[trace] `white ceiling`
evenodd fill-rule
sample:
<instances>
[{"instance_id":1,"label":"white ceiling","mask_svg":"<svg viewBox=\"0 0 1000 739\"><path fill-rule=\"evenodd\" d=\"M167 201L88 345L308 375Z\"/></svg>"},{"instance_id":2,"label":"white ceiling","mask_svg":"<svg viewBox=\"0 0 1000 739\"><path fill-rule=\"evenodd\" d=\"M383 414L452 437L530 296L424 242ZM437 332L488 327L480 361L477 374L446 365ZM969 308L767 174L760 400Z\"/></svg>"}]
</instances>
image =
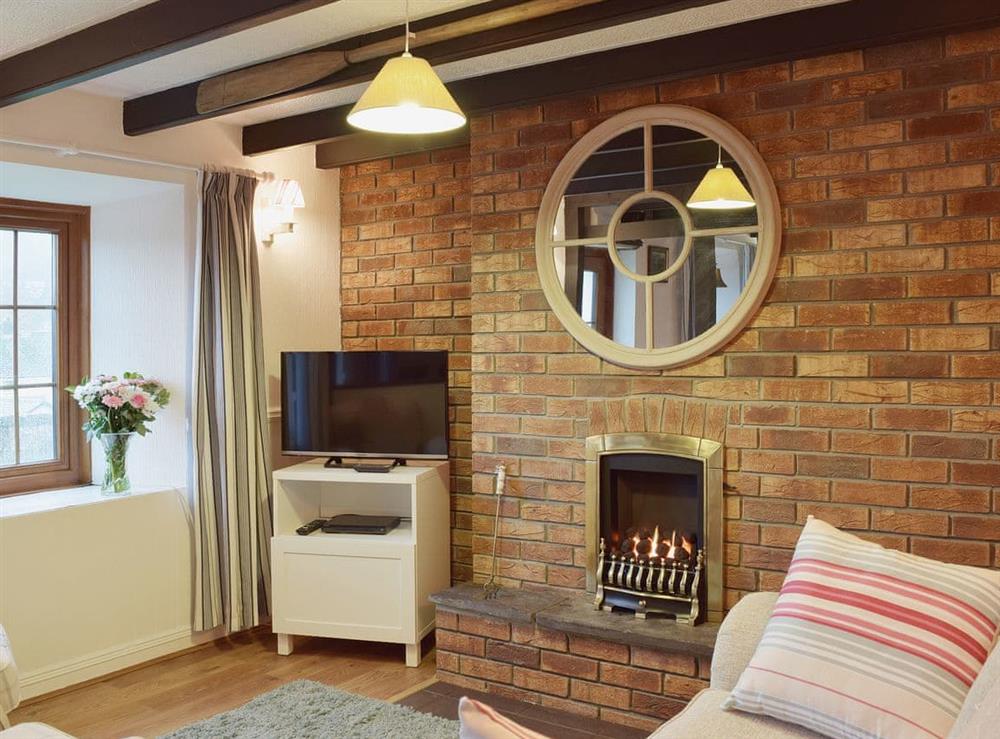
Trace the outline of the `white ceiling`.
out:
<instances>
[{"instance_id":1,"label":"white ceiling","mask_svg":"<svg viewBox=\"0 0 1000 739\"><path fill-rule=\"evenodd\" d=\"M154 0L0 0L0 59L22 52L150 3Z\"/></svg>"},{"instance_id":2,"label":"white ceiling","mask_svg":"<svg viewBox=\"0 0 1000 739\"><path fill-rule=\"evenodd\" d=\"M404 21L404 0L339 0L330 4L284 18L137 65L82 84L77 88L84 91L121 98L129 98L173 87L226 71L396 25ZM409 0L411 19L438 14L477 4L485 0ZM9 0L0 0L1 5Z\"/></svg>"},{"instance_id":3,"label":"white ceiling","mask_svg":"<svg viewBox=\"0 0 1000 739\"><path fill-rule=\"evenodd\" d=\"M97 205L122 201L183 186L172 183L108 175L81 171L9 162L0 162L0 197L84 205ZM9 0L0 0L1 4Z\"/></svg>"},{"instance_id":4,"label":"white ceiling","mask_svg":"<svg viewBox=\"0 0 1000 739\"><path fill-rule=\"evenodd\" d=\"M404 0L340 0L334 3L177 52L76 86L81 91L124 99L146 94L205 78L225 71L399 24L404 19ZM699 31L846 0L727 0L723 2L534 45L442 65L436 68L445 82ZM144 4L151 0L0 0L0 56L31 47ZM265 105L219 118L225 123L245 125L354 102L365 86L358 85ZM485 0L409 0L411 18L419 18L477 4Z\"/></svg>"}]
</instances>

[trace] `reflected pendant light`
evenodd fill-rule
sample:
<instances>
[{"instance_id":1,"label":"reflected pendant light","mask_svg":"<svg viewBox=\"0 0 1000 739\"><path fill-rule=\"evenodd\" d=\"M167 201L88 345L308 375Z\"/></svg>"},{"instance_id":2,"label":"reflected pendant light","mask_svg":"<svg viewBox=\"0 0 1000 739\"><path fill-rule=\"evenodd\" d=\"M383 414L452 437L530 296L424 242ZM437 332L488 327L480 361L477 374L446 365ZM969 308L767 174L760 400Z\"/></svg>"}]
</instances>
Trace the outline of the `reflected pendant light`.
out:
<instances>
[{"instance_id":1,"label":"reflected pendant light","mask_svg":"<svg viewBox=\"0 0 1000 739\"><path fill-rule=\"evenodd\" d=\"M714 285L717 288L727 288L728 286L723 277L720 267L716 266L715 268Z\"/></svg>"},{"instance_id":2,"label":"reflected pendant light","mask_svg":"<svg viewBox=\"0 0 1000 739\"><path fill-rule=\"evenodd\" d=\"M394 134L425 134L449 131L460 127L466 123L466 117L428 62L409 53L409 16L407 3L404 52L401 56L388 60L347 116L348 123L358 128L374 132Z\"/></svg>"},{"instance_id":3,"label":"reflected pendant light","mask_svg":"<svg viewBox=\"0 0 1000 739\"><path fill-rule=\"evenodd\" d=\"M696 189L687 202L688 208L711 210L729 210L750 208L755 206L755 202L749 192L740 180L733 169L722 165L721 159L722 151L720 145L719 150L719 157L717 165L706 173Z\"/></svg>"}]
</instances>

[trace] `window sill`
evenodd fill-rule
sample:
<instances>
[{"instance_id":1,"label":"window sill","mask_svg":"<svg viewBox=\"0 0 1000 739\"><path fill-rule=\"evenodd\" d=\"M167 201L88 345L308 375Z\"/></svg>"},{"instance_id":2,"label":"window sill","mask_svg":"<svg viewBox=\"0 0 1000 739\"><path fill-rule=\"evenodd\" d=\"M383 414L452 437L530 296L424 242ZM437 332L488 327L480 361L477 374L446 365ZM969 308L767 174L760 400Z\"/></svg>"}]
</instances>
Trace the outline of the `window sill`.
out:
<instances>
[{"instance_id":1,"label":"window sill","mask_svg":"<svg viewBox=\"0 0 1000 739\"><path fill-rule=\"evenodd\" d=\"M128 494L109 496L102 495L97 484L64 489L40 491L0 498L0 519L51 511L78 506L98 504L122 500L148 494L167 492L181 493L180 489L168 486L158 487L143 486L135 488Z\"/></svg>"}]
</instances>

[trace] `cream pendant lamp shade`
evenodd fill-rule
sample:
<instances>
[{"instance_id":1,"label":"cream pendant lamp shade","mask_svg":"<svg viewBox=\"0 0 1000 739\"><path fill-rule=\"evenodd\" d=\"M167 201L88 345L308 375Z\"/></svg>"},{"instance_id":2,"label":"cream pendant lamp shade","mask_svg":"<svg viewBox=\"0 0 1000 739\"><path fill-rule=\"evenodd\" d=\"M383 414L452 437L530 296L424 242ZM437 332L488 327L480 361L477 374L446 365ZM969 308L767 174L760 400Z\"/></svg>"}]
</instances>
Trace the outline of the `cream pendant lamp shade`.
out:
<instances>
[{"instance_id":1,"label":"cream pendant lamp shade","mask_svg":"<svg viewBox=\"0 0 1000 739\"><path fill-rule=\"evenodd\" d=\"M466 123L466 117L427 60L412 56L409 51L409 41L412 35L409 30L409 10L407 1L404 52L401 56L388 60L347 116L348 123L363 130L393 134L425 134L449 131L460 127Z\"/></svg>"},{"instance_id":2,"label":"cream pendant lamp shade","mask_svg":"<svg viewBox=\"0 0 1000 739\"><path fill-rule=\"evenodd\" d=\"M687 202L688 207L694 209L717 210L743 209L754 207L756 203L750 193L739 179L732 168L723 166L721 162L721 146L717 165L706 173L696 189Z\"/></svg>"},{"instance_id":3,"label":"cream pendant lamp shade","mask_svg":"<svg viewBox=\"0 0 1000 739\"><path fill-rule=\"evenodd\" d=\"M362 129L376 132L398 134L424 134L452 130L465 124L466 117L427 61L405 52L402 56L388 60L346 118L350 124Z\"/></svg>"}]
</instances>

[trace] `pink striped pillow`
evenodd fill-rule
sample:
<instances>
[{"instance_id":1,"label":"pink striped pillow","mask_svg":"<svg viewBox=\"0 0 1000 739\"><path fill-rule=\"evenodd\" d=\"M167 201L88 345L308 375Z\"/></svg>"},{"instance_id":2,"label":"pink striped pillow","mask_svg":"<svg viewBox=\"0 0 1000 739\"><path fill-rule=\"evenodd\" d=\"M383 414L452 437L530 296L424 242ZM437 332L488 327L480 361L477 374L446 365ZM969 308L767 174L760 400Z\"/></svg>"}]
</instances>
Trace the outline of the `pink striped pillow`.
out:
<instances>
[{"instance_id":1,"label":"pink striped pillow","mask_svg":"<svg viewBox=\"0 0 1000 739\"><path fill-rule=\"evenodd\" d=\"M473 699L463 696L459 701L460 739L548 739L548 737L528 729L505 717L489 706Z\"/></svg>"},{"instance_id":2,"label":"pink striped pillow","mask_svg":"<svg viewBox=\"0 0 1000 739\"><path fill-rule=\"evenodd\" d=\"M799 539L787 577L758 648L723 707L766 715L800 725L823 735L836 738L947 737L971 687L996 641L1000 619L1000 572L946 564L884 548L838 530L810 516Z\"/></svg>"}]
</instances>

